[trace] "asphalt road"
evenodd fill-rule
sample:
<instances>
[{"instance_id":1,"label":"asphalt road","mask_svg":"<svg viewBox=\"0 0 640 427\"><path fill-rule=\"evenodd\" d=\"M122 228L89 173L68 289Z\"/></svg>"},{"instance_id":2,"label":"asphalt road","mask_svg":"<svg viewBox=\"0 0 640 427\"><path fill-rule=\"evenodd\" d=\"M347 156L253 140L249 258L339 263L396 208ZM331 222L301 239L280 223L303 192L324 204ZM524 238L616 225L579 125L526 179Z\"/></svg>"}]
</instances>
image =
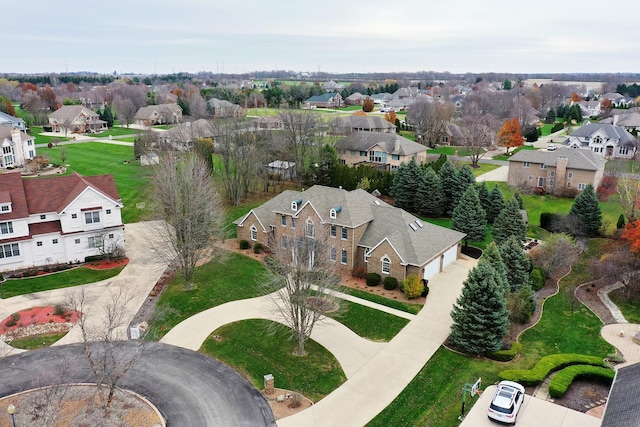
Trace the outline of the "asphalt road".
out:
<instances>
[{"instance_id":1,"label":"asphalt road","mask_svg":"<svg viewBox=\"0 0 640 427\"><path fill-rule=\"evenodd\" d=\"M119 386L142 395L155 405L167 422L167 426L233 426L243 427L276 426L275 420L268 403L258 390L236 372L222 363L197 352L161 343L150 342L145 344L142 354L119 382ZM65 368L65 383L94 382L80 343L30 351L0 359L0 396L6 396L38 386L52 385L58 367ZM138 345L138 341L122 342L121 355L133 354Z\"/></svg>"}]
</instances>

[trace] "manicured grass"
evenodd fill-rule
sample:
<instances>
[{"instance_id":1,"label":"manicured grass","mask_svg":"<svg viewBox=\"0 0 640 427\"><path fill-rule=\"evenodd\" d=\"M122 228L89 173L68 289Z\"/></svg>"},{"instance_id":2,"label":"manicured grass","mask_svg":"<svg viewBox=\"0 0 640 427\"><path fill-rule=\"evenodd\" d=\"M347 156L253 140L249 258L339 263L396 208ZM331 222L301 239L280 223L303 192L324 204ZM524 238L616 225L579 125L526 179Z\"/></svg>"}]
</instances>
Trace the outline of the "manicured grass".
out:
<instances>
[{"instance_id":1,"label":"manicured grass","mask_svg":"<svg viewBox=\"0 0 640 427\"><path fill-rule=\"evenodd\" d=\"M156 125L158 126L153 126L154 129L157 129L168 130L174 127L176 125ZM140 132L139 130L138 132Z\"/></svg>"},{"instance_id":2,"label":"manicured grass","mask_svg":"<svg viewBox=\"0 0 640 427\"><path fill-rule=\"evenodd\" d=\"M118 275L124 267L102 270L94 270L87 268L81 267L70 270L34 277L18 279L10 279L0 285L0 298L9 298L14 296L81 285L105 280Z\"/></svg>"},{"instance_id":3,"label":"manicured grass","mask_svg":"<svg viewBox=\"0 0 640 427\"><path fill-rule=\"evenodd\" d=\"M500 165L497 165L485 163L479 163L477 168L471 168L472 171L474 176L477 177L481 175L501 167ZM471 162L461 162L464 164L471 165Z\"/></svg>"},{"instance_id":4,"label":"manicured grass","mask_svg":"<svg viewBox=\"0 0 640 427\"><path fill-rule=\"evenodd\" d=\"M48 347L66 335L66 333L59 334L55 334L43 335L20 338L15 339L10 342L11 346L17 348L27 350L32 350L40 348Z\"/></svg>"},{"instance_id":5,"label":"manicured grass","mask_svg":"<svg viewBox=\"0 0 640 427\"><path fill-rule=\"evenodd\" d=\"M343 324L360 336L373 341L387 342L397 335L400 330L406 326L409 320L362 305L344 300L340 300L341 310L333 314L328 312L327 316L333 318L337 321Z\"/></svg>"},{"instance_id":6,"label":"manicured grass","mask_svg":"<svg viewBox=\"0 0 640 427\"><path fill-rule=\"evenodd\" d=\"M624 296L624 289L620 289L609 293L610 298L618 307L628 322L633 323L640 323L640 302L637 298L633 299L629 299Z\"/></svg>"},{"instance_id":7,"label":"manicured grass","mask_svg":"<svg viewBox=\"0 0 640 427\"><path fill-rule=\"evenodd\" d=\"M421 304L410 304L395 300L394 300L354 288L343 287L339 290L341 292L385 306L409 313L416 314L422 309L423 305Z\"/></svg>"},{"instance_id":8,"label":"manicured grass","mask_svg":"<svg viewBox=\"0 0 640 427\"><path fill-rule=\"evenodd\" d=\"M136 138L137 137L120 137L122 138L117 138L118 141L134 143Z\"/></svg>"},{"instance_id":9,"label":"manicured grass","mask_svg":"<svg viewBox=\"0 0 640 427\"><path fill-rule=\"evenodd\" d=\"M176 275L162 294L156 306L156 313L160 314L154 319L149 335L149 340L158 340L173 327L188 317L208 309L230 301L256 297L264 294L264 290L260 287L261 277L264 271L264 267L260 262L248 257L235 253L228 253L228 256L223 263L209 263L196 268L194 279L195 289L189 290L184 290L184 280L180 275Z\"/></svg>"},{"instance_id":10,"label":"manicured grass","mask_svg":"<svg viewBox=\"0 0 640 427\"><path fill-rule=\"evenodd\" d=\"M487 226L487 233L485 239L482 241L474 242L473 240L467 243L471 246L477 247L484 250L493 239L492 234L492 227L489 223ZM424 221L447 228L451 229L451 218L422 218Z\"/></svg>"},{"instance_id":11,"label":"manicured grass","mask_svg":"<svg viewBox=\"0 0 640 427\"><path fill-rule=\"evenodd\" d=\"M361 105L349 105L351 106L340 107L342 108L337 108L337 110L342 111L348 111L350 112L363 110Z\"/></svg>"},{"instance_id":12,"label":"manicured grass","mask_svg":"<svg viewBox=\"0 0 640 427\"><path fill-rule=\"evenodd\" d=\"M402 136L410 140L415 141L416 141L416 137L415 132L403 130L399 130L398 133Z\"/></svg>"},{"instance_id":13,"label":"manicured grass","mask_svg":"<svg viewBox=\"0 0 640 427\"><path fill-rule=\"evenodd\" d=\"M246 116L275 116L279 114L281 110L273 108L250 108L246 110Z\"/></svg>"},{"instance_id":14,"label":"manicured grass","mask_svg":"<svg viewBox=\"0 0 640 427\"><path fill-rule=\"evenodd\" d=\"M270 373L274 375L276 387L298 392L315 402L319 400L334 390L345 381L346 377L338 362L328 350L309 338L305 345L307 355L299 357L292 354L296 347L289 331L268 321L253 319L230 324L218 329L205 341L200 351L218 359L237 370L257 388L262 390L264 383L264 375ZM266 332L275 326L276 330L273 334ZM216 340L213 335L220 336L220 341Z\"/></svg>"},{"instance_id":15,"label":"manicured grass","mask_svg":"<svg viewBox=\"0 0 640 427\"><path fill-rule=\"evenodd\" d=\"M104 137L113 136L130 135L144 132L138 129L122 127L113 127L108 130L97 134L93 134L89 136L96 137Z\"/></svg>"},{"instance_id":16,"label":"manicured grass","mask_svg":"<svg viewBox=\"0 0 640 427\"><path fill-rule=\"evenodd\" d=\"M113 174L120 195L124 204L122 211L122 218L124 223L138 222L143 216L144 211L137 208L135 203L142 202L149 203L147 187L152 171L150 167L141 167L139 162L134 160L133 153L133 147L95 142L88 142L63 146L67 156L65 163L69 165L67 173L75 171L83 175ZM42 150L38 153L48 158L53 163L62 163L60 156L63 147Z\"/></svg>"},{"instance_id":17,"label":"manicured grass","mask_svg":"<svg viewBox=\"0 0 640 427\"><path fill-rule=\"evenodd\" d=\"M226 226L227 234L229 238L233 238L237 237L237 226L233 222L241 217L253 209L261 205L271 198L276 195L271 193L263 198L236 206L226 206Z\"/></svg>"},{"instance_id":18,"label":"manicured grass","mask_svg":"<svg viewBox=\"0 0 640 427\"><path fill-rule=\"evenodd\" d=\"M467 156L469 152L466 148L462 147L452 146L443 146L438 148L432 149L428 149L427 152L429 154L444 154L448 156L457 156L462 157Z\"/></svg>"},{"instance_id":19,"label":"manicured grass","mask_svg":"<svg viewBox=\"0 0 640 427\"><path fill-rule=\"evenodd\" d=\"M538 150L534 147L525 145L525 146L518 147L509 151L510 155L503 154L503 155L494 156L493 159L496 160L508 161L510 157L520 151L525 150Z\"/></svg>"},{"instance_id":20,"label":"manicured grass","mask_svg":"<svg viewBox=\"0 0 640 427\"><path fill-rule=\"evenodd\" d=\"M31 126L29 129L29 133L34 136L36 144L47 144L50 142L54 143L54 140L61 142L70 140L70 138L50 136L41 135L41 131L42 133L44 128L36 126ZM39 151L37 154L40 155Z\"/></svg>"}]
</instances>

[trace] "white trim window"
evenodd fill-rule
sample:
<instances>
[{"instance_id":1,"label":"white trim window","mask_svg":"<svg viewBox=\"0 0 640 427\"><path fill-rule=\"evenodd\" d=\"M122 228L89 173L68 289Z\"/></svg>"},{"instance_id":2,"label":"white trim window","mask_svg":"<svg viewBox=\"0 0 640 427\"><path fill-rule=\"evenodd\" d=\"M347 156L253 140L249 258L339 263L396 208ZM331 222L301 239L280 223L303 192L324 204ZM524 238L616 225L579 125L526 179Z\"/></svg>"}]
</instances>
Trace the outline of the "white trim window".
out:
<instances>
[{"instance_id":1,"label":"white trim window","mask_svg":"<svg viewBox=\"0 0 640 427\"><path fill-rule=\"evenodd\" d=\"M13 229L12 222L10 221L6 222L0 222L0 234L11 234L13 233Z\"/></svg>"},{"instance_id":2,"label":"white trim window","mask_svg":"<svg viewBox=\"0 0 640 427\"><path fill-rule=\"evenodd\" d=\"M586 188L586 184L584 183L579 183L578 186L578 190L582 191L583 190Z\"/></svg>"},{"instance_id":3,"label":"white trim window","mask_svg":"<svg viewBox=\"0 0 640 427\"><path fill-rule=\"evenodd\" d=\"M305 223L305 236L307 237L314 238L315 234L314 233L314 223L312 219L308 218Z\"/></svg>"},{"instance_id":4,"label":"white trim window","mask_svg":"<svg viewBox=\"0 0 640 427\"><path fill-rule=\"evenodd\" d=\"M88 247L91 248L101 248L103 243L103 241L102 236L92 236L88 237Z\"/></svg>"},{"instance_id":5,"label":"white trim window","mask_svg":"<svg viewBox=\"0 0 640 427\"><path fill-rule=\"evenodd\" d=\"M347 263L347 251L346 249L342 249L341 254L341 263L346 265Z\"/></svg>"},{"instance_id":6,"label":"white trim window","mask_svg":"<svg viewBox=\"0 0 640 427\"><path fill-rule=\"evenodd\" d=\"M381 259L381 272L384 274L390 274L391 266L391 261L389 257L385 255Z\"/></svg>"},{"instance_id":7,"label":"white trim window","mask_svg":"<svg viewBox=\"0 0 640 427\"><path fill-rule=\"evenodd\" d=\"M250 237L252 241L257 241L257 227L254 226L256 225L252 225L250 228Z\"/></svg>"},{"instance_id":8,"label":"white trim window","mask_svg":"<svg viewBox=\"0 0 640 427\"><path fill-rule=\"evenodd\" d=\"M337 226L332 224L330 227L330 235L333 239L334 238L337 236Z\"/></svg>"},{"instance_id":9,"label":"white trim window","mask_svg":"<svg viewBox=\"0 0 640 427\"><path fill-rule=\"evenodd\" d=\"M530 162L526 161L522 163L522 167L525 168L529 168L530 166Z\"/></svg>"},{"instance_id":10,"label":"white trim window","mask_svg":"<svg viewBox=\"0 0 640 427\"><path fill-rule=\"evenodd\" d=\"M347 240L348 238L348 228L347 228L343 226L341 229L341 239L343 240Z\"/></svg>"},{"instance_id":11,"label":"white trim window","mask_svg":"<svg viewBox=\"0 0 640 427\"><path fill-rule=\"evenodd\" d=\"M282 226L286 227L287 223L287 217L285 215L281 215L281 226Z\"/></svg>"},{"instance_id":12,"label":"white trim window","mask_svg":"<svg viewBox=\"0 0 640 427\"><path fill-rule=\"evenodd\" d=\"M12 243L8 244L0 245L0 259L3 258L7 258L16 257L20 256L20 249L19 244L15 243Z\"/></svg>"},{"instance_id":13,"label":"white trim window","mask_svg":"<svg viewBox=\"0 0 640 427\"><path fill-rule=\"evenodd\" d=\"M100 211L92 211L88 212L84 213L85 220L85 224L93 224L100 223Z\"/></svg>"}]
</instances>

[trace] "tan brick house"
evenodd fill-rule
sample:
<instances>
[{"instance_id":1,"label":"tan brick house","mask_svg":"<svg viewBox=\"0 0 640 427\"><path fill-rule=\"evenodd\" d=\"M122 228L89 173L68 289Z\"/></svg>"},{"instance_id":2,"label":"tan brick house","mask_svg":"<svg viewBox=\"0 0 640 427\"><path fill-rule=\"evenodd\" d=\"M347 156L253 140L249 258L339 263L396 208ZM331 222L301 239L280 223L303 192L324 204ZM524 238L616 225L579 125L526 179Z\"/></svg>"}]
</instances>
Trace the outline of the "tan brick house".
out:
<instances>
[{"instance_id":1,"label":"tan brick house","mask_svg":"<svg viewBox=\"0 0 640 427\"><path fill-rule=\"evenodd\" d=\"M606 160L601 156L590 151L574 148L559 147L556 151L538 150L521 150L509 159L509 166L508 181L509 185L554 194L560 194L566 189L574 188L581 192L589 183L597 188L603 177Z\"/></svg>"},{"instance_id":2,"label":"tan brick house","mask_svg":"<svg viewBox=\"0 0 640 427\"><path fill-rule=\"evenodd\" d=\"M356 267L363 267L369 272L379 273L382 277L391 276L403 281L411 273L427 279L438 273L460 256L461 242L465 234L424 222L405 211L387 204L363 190L348 191L341 189L316 185L305 191L285 191L235 221L238 238L271 247L284 244L291 233L291 228L302 227L311 231L307 235L312 238L314 227L324 227L329 236L328 241L331 258L341 265L341 270L350 272Z\"/></svg>"},{"instance_id":3,"label":"tan brick house","mask_svg":"<svg viewBox=\"0 0 640 427\"><path fill-rule=\"evenodd\" d=\"M398 168L401 163L408 163L413 157L418 164L426 162L427 156L427 147L395 133L365 132L355 132L336 142L335 146L338 155L342 163L351 166L362 164L367 164L374 167L378 166L383 167L388 170L394 170Z\"/></svg>"}]
</instances>

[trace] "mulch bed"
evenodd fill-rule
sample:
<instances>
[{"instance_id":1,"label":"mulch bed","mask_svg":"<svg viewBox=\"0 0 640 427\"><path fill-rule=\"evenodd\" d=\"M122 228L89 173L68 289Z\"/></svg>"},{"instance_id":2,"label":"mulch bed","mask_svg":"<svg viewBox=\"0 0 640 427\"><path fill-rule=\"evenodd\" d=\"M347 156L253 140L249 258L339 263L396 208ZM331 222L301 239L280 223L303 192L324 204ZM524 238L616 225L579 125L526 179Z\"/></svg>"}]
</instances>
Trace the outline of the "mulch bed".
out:
<instances>
[{"instance_id":1,"label":"mulch bed","mask_svg":"<svg viewBox=\"0 0 640 427\"><path fill-rule=\"evenodd\" d=\"M18 330L35 325L45 325L57 323L75 323L78 319L80 313L74 310L66 310L64 314L55 314L56 310L54 306L40 306L22 310L7 317L0 324L0 334L6 334L17 333Z\"/></svg>"},{"instance_id":2,"label":"mulch bed","mask_svg":"<svg viewBox=\"0 0 640 427\"><path fill-rule=\"evenodd\" d=\"M87 268L94 270L102 270L111 269L123 266L126 266L129 262L129 258L118 258L120 259L104 260L91 262L84 265Z\"/></svg>"}]
</instances>

